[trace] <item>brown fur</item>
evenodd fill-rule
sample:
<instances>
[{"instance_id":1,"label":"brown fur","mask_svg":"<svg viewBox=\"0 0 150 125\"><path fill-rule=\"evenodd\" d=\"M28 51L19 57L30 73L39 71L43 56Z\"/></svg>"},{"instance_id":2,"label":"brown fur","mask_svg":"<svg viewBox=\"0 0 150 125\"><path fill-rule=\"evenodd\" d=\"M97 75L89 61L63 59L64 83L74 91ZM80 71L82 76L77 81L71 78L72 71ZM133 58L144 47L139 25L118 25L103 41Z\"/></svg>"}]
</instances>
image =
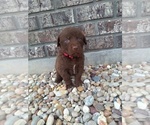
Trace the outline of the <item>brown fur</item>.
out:
<instances>
[{"instance_id":1,"label":"brown fur","mask_svg":"<svg viewBox=\"0 0 150 125\"><path fill-rule=\"evenodd\" d=\"M65 81L67 89L73 86L79 87L78 86L82 85L81 77L83 72L84 66L84 59L83 48L84 44L86 44L85 36L83 34L78 28L70 27L68 27L63 30L58 37L57 45L58 49L58 53L55 66L56 70L56 78L55 82L58 83L59 83L63 80ZM75 76L75 82L73 83L72 84L71 76ZM66 57L64 53L68 54L66 55Z\"/></svg>"}]
</instances>

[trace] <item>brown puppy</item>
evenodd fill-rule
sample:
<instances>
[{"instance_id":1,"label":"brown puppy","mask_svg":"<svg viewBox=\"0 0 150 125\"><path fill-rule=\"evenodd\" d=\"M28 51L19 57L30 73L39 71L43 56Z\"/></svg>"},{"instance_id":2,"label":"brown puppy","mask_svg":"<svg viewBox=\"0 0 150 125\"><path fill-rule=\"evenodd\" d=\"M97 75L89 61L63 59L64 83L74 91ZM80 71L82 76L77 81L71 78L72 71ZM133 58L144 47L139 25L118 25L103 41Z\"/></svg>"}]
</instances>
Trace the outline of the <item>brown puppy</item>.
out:
<instances>
[{"instance_id":1,"label":"brown puppy","mask_svg":"<svg viewBox=\"0 0 150 125\"><path fill-rule=\"evenodd\" d=\"M58 83L59 83L63 80L65 81L67 89L73 86L77 87L81 85L82 85L81 77L84 69L84 60L83 47L85 43L86 45L86 40L84 35L80 29L72 27L68 27L63 30L58 37L57 45L58 49L58 53L55 66L56 70L56 78L55 82ZM75 82L73 83L72 84L71 76L75 76Z\"/></svg>"}]
</instances>

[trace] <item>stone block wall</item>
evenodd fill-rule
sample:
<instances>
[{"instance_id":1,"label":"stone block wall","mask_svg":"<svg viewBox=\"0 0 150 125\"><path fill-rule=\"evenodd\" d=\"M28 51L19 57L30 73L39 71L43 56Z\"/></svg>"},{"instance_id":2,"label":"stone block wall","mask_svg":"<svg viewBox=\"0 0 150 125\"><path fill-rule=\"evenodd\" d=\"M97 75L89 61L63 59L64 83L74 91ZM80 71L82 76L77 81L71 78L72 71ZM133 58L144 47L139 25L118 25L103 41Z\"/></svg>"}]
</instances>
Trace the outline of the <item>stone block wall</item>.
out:
<instances>
[{"instance_id":1,"label":"stone block wall","mask_svg":"<svg viewBox=\"0 0 150 125\"><path fill-rule=\"evenodd\" d=\"M143 48L149 48L150 46L150 11L150 1L148 0L123 0L122 3L122 15L123 19L122 20L122 40L123 38L122 44L124 49L128 49Z\"/></svg>"},{"instance_id":2,"label":"stone block wall","mask_svg":"<svg viewBox=\"0 0 150 125\"><path fill-rule=\"evenodd\" d=\"M24 58L28 58L28 2L23 0L1 0L0 5L0 60L9 59Z\"/></svg>"},{"instance_id":3,"label":"stone block wall","mask_svg":"<svg viewBox=\"0 0 150 125\"><path fill-rule=\"evenodd\" d=\"M87 42L88 43L85 49L86 52L96 51L108 49L120 48L122 47L121 30L121 1L119 0L63 0L44 0L44 2L34 2L34 3L29 1L29 37L29 57L30 59L41 58L51 57L56 55L56 45L57 37L61 30L66 27L71 26L77 27L81 28L84 32L86 36Z\"/></svg>"},{"instance_id":4,"label":"stone block wall","mask_svg":"<svg viewBox=\"0 0 150 125\"><path fill-rule=\"evenodd\" d=\"M150 1L148 0L33 0L29 0L28 2L23 0L13 0L9 1L5 0L2 0L0 7L0 60L6 59L27 58L34 60L35 59L56 57L56 43L58 35L62 29L69 26L73 26L81 28L84 32L88 43L85 49L86 53L104 51L123 48L124 50L142 48L150 48Z\"/></svg>"}]
</instances>

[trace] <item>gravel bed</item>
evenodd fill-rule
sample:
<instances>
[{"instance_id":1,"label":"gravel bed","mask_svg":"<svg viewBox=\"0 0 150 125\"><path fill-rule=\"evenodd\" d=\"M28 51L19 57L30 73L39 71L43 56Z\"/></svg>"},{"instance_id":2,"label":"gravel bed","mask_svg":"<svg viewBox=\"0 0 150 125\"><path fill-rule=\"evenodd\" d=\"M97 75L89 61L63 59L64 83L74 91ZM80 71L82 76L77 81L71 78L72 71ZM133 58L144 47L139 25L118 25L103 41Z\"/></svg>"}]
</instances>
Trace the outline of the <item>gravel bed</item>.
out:
<instances>
[{"instance_id":1,"label":"gravel bed","mask_svg":"<svg viewBox=\"0 0 150 125\"><path fill-rule=\"evenodd\" d=\"M150 63L146 62L143 62L139 64L127 65L122 65L119 61L118 63L109 65L104 65L92 66L92 65L83 67L85 70L82 76L83 85L77 88L74 87L66 90L64 82L57 84L55 82L55 69L52 72L46 73L29 75L25 74L15 75L11 74L7 75L0 75L0 125L122 125L143 125L149 125L150 121Z\"/></svg>"}]
</instances>

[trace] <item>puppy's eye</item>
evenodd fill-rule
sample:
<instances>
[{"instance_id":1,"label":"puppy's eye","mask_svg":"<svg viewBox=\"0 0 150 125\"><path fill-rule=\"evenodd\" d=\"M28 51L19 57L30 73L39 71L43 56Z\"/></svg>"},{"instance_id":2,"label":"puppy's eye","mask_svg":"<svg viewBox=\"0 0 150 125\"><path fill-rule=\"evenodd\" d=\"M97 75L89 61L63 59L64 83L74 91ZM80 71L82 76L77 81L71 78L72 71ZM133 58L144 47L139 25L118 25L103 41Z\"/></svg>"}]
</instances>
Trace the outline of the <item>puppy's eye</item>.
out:
<instances>
[{"instance_id":1,"label":"puppy's eye","mask_svg":"<svg viewBox=\"0 0 150 125\"><path fill-rule=\"evenodd\" d=\"M67 39L63 42L68 43L71 41L68 39Z\"/></svg>"},{"instance_id":2,"label":"puppy's eye","mask_svg":"<svg viewBox=\"0 0 150 125\"><path fill-rule=\"evenodd\" d=\"M77 38L78 41L82 41L82 38Z\"/></svg>"}]
</instances>

